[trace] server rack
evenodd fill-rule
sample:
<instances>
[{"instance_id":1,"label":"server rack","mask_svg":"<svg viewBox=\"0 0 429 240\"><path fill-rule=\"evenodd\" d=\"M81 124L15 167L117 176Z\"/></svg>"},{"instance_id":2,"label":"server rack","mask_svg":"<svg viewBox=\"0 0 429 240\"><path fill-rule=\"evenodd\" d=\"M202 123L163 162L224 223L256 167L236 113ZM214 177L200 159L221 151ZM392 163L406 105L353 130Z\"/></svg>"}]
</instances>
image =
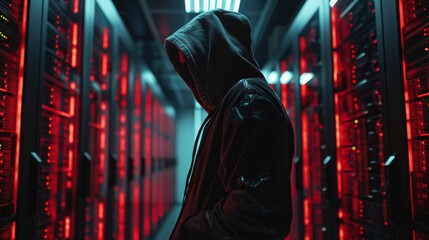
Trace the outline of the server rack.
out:
<instances>
[{"instance_id":1,"label":"server rack","mask_svg":"<svg viewBox=\"0 0 429 240\"><path fill-rule=\"evenodd\" d=\"M109 150L108 140L109 138L109 121L111 82L112 69L111 64L112 52L110 47L112 35L111 26L101 9L93 2L88 2L85 6L85 25L83 55L83 88L81 92L83 98L81 124L82 133L80 143L83 154L79 164L79 192L76 197L78 202L78 216L76 219L76 239L104 239L105 234L107 203L108 162Z\"/></svg>"},{"instance_id":2,"label":"server rack","mask_svg":"<svg viewBox=\"0 0 429 240\"><path fill-rule=\"evenodd\" d=\"M148 239L151 234L151 230L152 222L151 224L152 205L151 201L152 197L151 192L152 192L151 179L150 175L152 167L152 132L152 103L153 99L152 94L152 90L148 87L146 87L145 94L145 116L144 114L145 121L144 138L145 148L144 146L145 173L143 178L144 184L144 219L143 217L144 226L143 230L144 232L144 237Z\"/></svg>"},{"instance_id":3,"label":"server rack","mask_svg":"<svg viewBox=\"0 0 429 240\"><path fill-rule=\"evenodd\" d=\"M20 155L23 160L20 169L20 191L19 195L17 237L36 238L60 238L69 239L74 237L75 202L72 197L76 191L76 177L78 153L79 106L80 100L78 93L81 87L79 78L81 70L79 60L79 50L81 37L80 32L82 20L82 6L78 0L70 2L58 1L47 1L31 2L29 6L29 27L28 34L36 37L35 41L29 41L27 49L29 49L26 61L26 76L34 79L24 86L23 119L29 119L22 124L21 131L28 134L22 139ZM41 59L36 63L31 63L29 59ZM27 203L29 196L33 201ZM42 51L36 51L42 46ZM29 64L35 65L27 68Z\"/></svg>"},{"instance_id":4,"label":"server rack","mask_svg":"<svg viewBox=\"0 0 429 240\"><path fill-rule=\"evenodd\" d=\"M130 227L130 232L131 236L128 236L128 239L133 239L137 240L142 238L143 233L142 229L143 223L143 207L142 203L143 191L142 174L144 174L144 163L143 155L144 143L143 139L144 113L143 105L144 101L143 94L143 85L141 74L141 69L137 67L134 79L134 100L133 111L132 138L132 163L131 161L128 174L129 178L129 183L132 188L128 197L130 200L129 205L131 209L127 219L127 223Z\"/></svg>"},{"instance_id":5,"label":"server rack","mask_svg":"<svg viewBox=\"0 0 429 240\"><path fill-rule=\"evenodd\" d=\"M429 54L429 1L423 0L410 1L408 0L398 0L397 4L400 19L399 24L402 43L402 56L403 78L405 106L405 117L407 133L406 137L408 148L408 163L411 207L412 229L412 235L415 240L429 239L429 188L428 149L427 145L428 141L428 106Z\"/></svg>"},{"instance_id":6,"label":"server rack","mask_svg":"<svg viewBox=\"0 0 429 240\"><path fill-rule=\"evenodd\" d=\"M293 51L295 49L289 46L280 62L280 97L282 101L284 107L287 112L288 113L292 123L293 129L296 129L296 125L297 119L296 111L297 93L296 95L298 69L296 66L297 58ZM302 186L302 182L298 184L297 174L296 157L292 164L291 175L290 174L291 186L292 208L292 221L291 226L299 226L302 219L302 214L300 205L302 201L299 199L298 192L298 186ZM292 227L289 235L287 239L289 240L296 239L300 239L300 232L298 228Z\"/></svg>"},{"instance_id":7,"label":"server rack","mask_svg":"<svg viewBox=\"0 0 429 240\"><path fill-rule=\"evenodd\" d=\"M0 3L0 50L1 54L0 61L0 153L0 239L15 239L16 221L16 217L19 165L19 145L21 121L22 91L24 78L23 77L23 63L25 52L26 26L27 10L27 1L13 1L5 1Z\"/></svg>"},{"instance_id":8,"label":"server rack","mask_svg":"<svg viewBox=\"0 0 429 240\"><path fill-rule=\"evenodd\" d=\"M382 76L380 71L379 48L379 32L376 27L377 22L376 18L377 4L374 0L364 1L339 1L332 9L334 79L334 87L337 150L338 197L340 202L338 216L340 220L339 233L340 239L388 239L390 201L384 192L388 182L384 166L385 156L383 126L386 120L383 109L384 99L382 87Z\"/></svg>"},{"instance_id":9,"label":"server rack","mask_svg":"<svg viewBox=\"0 0 429 240\"><path fill-rule=\"evenodd\" d=\"M322 2L309 0L304 3L286 32L281 42L278 56L268 64L269 69L273 65L280 70L280 96L294 124L296 143L296 156L294 160L291 178L294 209L293 220L297 224L293 224L289 239L334 239L338 238L336 210L337 208L335 162L335 123L330 116L333 112L332 85L330 67L331 54L329 46L330 42L329 5Z\"/></svg>"},{"instance_id":10,"label":"server rack","mask_svg":"<svg viewBox=\"0 0 429 240\"><path fill-rule=\"evenodd\" d=\"M149 98L157 99L159 111L157 158L158 164L157 187L164 190L173 183L167 173L166 166L174 166L174 160L166 161L166 154L174 154L171 147L174 135L172 126L167 127L167 115L164 106L165 100L155 82L153 76L148 81L142 71L143 66L130 51L134 45L112 4L105 1L55 0L30 1L6 0L0 2L1 44L1 73L2 83L0 87L3 103L0 109L0 181L0 239L130 239L144 239L142 214L154 212L158 223L171 205L164 191L157 193L156 210L144 209L142 198L151 199L151 195L144 192L144 174L151 178L152 169L144 167L143 150L149 149L154 140L151 134L141 145L137 144L144 136L144 93L143 82L150 81L153 89L158 89ZM132 78L134 65L140 65L139 72ZM129 144L132 140L136 142L135 147Z\"/></svg>"}]
</instances>

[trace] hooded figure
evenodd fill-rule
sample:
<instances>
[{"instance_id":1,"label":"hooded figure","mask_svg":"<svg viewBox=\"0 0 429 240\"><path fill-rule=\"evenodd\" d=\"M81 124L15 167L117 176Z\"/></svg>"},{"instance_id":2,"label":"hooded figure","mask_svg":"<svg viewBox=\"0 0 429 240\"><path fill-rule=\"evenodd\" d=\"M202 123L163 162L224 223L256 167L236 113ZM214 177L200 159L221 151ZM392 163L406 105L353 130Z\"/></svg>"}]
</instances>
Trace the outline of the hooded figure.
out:
<instances>
[{"instance_id":1,"label":"hooded figure","mask_svg":"<svg viewBox=\"0 0 429 240\"><path fill-rule=\"evenodd\" d=\"M165 46L168 55L177 72L191 89L196 99L209 115L200 130L204 129L199 148L195 157L195 147L191 166L188 176L183 205L170 239L178 240L235 239L283 239L290 231L291 209L290 174L292 158L294 153L294 138L291 123L279 99L266 82L253 55L251 43L251 28L248 20L243 14L217 9L199 15L166 39Z\"/></svg>"}]
</instances>

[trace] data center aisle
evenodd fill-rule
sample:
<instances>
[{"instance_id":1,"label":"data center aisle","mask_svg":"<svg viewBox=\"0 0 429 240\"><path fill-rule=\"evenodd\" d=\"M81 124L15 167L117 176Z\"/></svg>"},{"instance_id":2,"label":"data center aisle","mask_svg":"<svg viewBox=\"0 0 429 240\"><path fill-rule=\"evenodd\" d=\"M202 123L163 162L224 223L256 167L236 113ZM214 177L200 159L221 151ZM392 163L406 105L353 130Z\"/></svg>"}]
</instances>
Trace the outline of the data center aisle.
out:
<instances>
[{"instance_id":1,"label":"data center aisle","mask_svg":"<svg viewBox=\"0 0 429 240\"><path fill-rule=\"evenodd\" d=\"M180 204L176 204L172 206L171 211L170 211L159 229L159 230L155 235L154 240L165 240L169 239L169 237L180 212L181 205Z\"/></svg>"}]
</instances>

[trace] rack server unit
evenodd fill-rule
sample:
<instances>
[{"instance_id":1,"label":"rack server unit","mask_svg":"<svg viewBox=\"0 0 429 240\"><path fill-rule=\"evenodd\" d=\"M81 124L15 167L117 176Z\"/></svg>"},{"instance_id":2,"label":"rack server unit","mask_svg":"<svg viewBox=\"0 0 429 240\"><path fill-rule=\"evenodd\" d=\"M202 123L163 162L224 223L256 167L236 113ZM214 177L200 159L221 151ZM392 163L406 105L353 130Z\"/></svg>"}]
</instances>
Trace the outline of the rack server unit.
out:
<instances>
[{"instance_id":1,"label":"rack server unit","mask_svg":"<svg viewBox=\"0 0 429 240\"><path fill-rule=\"evenodd\" d=\"M88 58L89 56L89 66L87 80L83 83L88 90L85 94L86 105L90 106L82 113L88 115L87 131L88 135L81 137L89 139L85 144L86 152L80 160L79 176L80 180L79 186L78 201L80 205L79 212L79 216L76 220L76 237L80 239L104 239L106 226L107 197L109 142L109 127L110 98L109 94L111 91L111 64L112 54L111 45L112 33L111 26L105 16L99 8L92 6L91 10L95 11L94 19L96 20L93 26L88 27L90 37L87 38L90 44Z\"/></svg>"},{"instance_id":2,"label":"rack server unit","mask_svg":"<svg viewBox=\"0 0 429 240\"><path fill-rule=\"evenodd\" d=\"M383 43L380 40L381 31L378 16L380 16L380 2L372 0L356 1L341 0L331 9L333 60L333 74L336 130L338 196L339 202L338 217L340 221L339 230L339 239L388 239L392 227L391 204L387 190L389 181L388 174L385 164L387 158L385 146L387 133L385 125L388 121L385 109L386 89L384 88L386 81L381 70L382 66L380 58L383 54L380 50Z\"/></svg>"},{"instance_id":3,"label":"rack server unit","mask_svg":"<svg viewBox=\"0 0 429 240\"><path fill-rule=\"evenodd\" d=\"M330 115L333 111L332 86L330 75L330 66L331 53L329 48L330 42L329 6L319 1L308 0L303 5L283 37L279 53L275 60L276 66L268 66L280 71L278 82L279 94L284 105L292 121L295 133L296 148L291 175L293 214L291 232L288 239L338 239L336 215L336 184L334 160L335 156L335 125Z\"/></svg>"},{"instance_id":4,"label":"rack server unit","mask_svg":"<svg viewBox=\"0 0 429 240\"><path fill-rule=\"evenodd\" d=\"M140 68L137 68L134 78L134 98L132 127L132 158L131 160L128 175L130 189L128 198L130 199L129 204L129 212L127 220L127 225L130 226L130 233L129 239L137 240L143 238L143 200L143 188L142 176L144 173L143 151L144 147L143 135L144 119L144 108L143 88L144 84L142 83L141 72Z\"/></svg>"},{"instance_id":5,"label":"rack server unit","mask_svg":"<svg viewBox=\"0 0 429 240\"><path fill-rule=\"evenodd\" d=\"M413 234L413 239L418 240L429 239L429 159L428 152L429 134L428 127L429 75L429 1L423 0L402 0L398 3L400 11L400 23L402 43L403 63L403 77L406 118L408 149L408 157L411 195L410 193Z\"/></svg>"},{"instance_id":6,"label":"rack server unit","mask_svg":"<svg viewBox=\"0 0 429 240\"><path fill-rule=\"evenodd\" d=\"M323 134L323 105L321 83L322 83L321 66L321 49L319 13L316 13L309 21L301 33L299 37L300 60L299 64L300 74L300 85L302 133L302 156L303 186L304 196L303 203L305 236L304 239L322 239L323 235L321 232L322 226L322 199L321 195L322 183L322 163L324 152L323 146L325 145Z\"/></svg>"},{"instance_id":7,"label":"rack server unit","mask_svg":"<svg viewBox=\"0 0 429 240\"><path fill-rule=\"evenodd\" d=\"M17 191L18 187L17 183L19 164L19 147L21 116L23 77L23 62L25 46L27 1L15 1L2 1L0 4L0 92L0 239L8 239L15 238L16 221L15 216L17 204Z\"/></svg>"},{"instance_id":8,"label":"rack server unit","mask_svg":"<svg viewBox=\"0 0 429 240\"><path fill-rule=\"evenodd\" d=\"M152 167L152 127L152 104L153 100L152 91L148 86L145 91L145 113L144 117L145 121L144 132L144 145L145 143L144 152L144 161L145 171L143 179L144 185L144 195L143 199L144 203L144 215L143 219L144 225L143 229L145 238L149 238L151 234L151 223L152 205L151 201L152 197L151 192L152 192L151 179L150 175Z\"/></svg>"},{"instance_id":9,"label":"rack server unit","mask_svg":"<svg viewBox=\"0 0 429 240\"><path fill-rule=\"evenodd\" d=\"M112 238L120 240L125 238L125 225L127 185L127 172L129 155L128 142L128 133L129 116L127 111L129 102L128 100L129 76L129 55L124 46L119 42L116 63L115 87L114 94L114 102L112 106L113 115L111 117L111 133L114 137L110 139L111 158L109 175L110 179L110 206L108 211L110 223L107 232L110 233Z\"/></svg>"},{"instance_id":10,"label":"rack server unit","mask_svg":"<svg viewBox=\"0 0 429 240\"><path fill-rule=\"evenodd\" d=\"M35 56L39 61L29 68L33 70L37 68L34 75L28 75L26 69L26 77L35 78L30 81L26 81L24 95L27 99L26 106L23 110L23 119L32 119L32 122L23 122L23 128L27 134L25 139L21 139L21 159L24 166L20 168L20 187L18 213L19 219L17 229L18 238L31 238L44 239L49 238L70 239L74 237L76 205L74 197L77 190L76 178L78 158L78 140L79 134L80 100L79 92L81 88L80 76L81 72L80 57L82 17L80 0L73 1L47 1L36 3L31 3L29 26L34 26L33 17L37 16L38 20L42 19L42 23L39 29L29 29L29 36L36 36L36 41L27 44L30 51L38 43L37 50L42 46L42 51L37 53L33 50L26 61L26 65L31 64L29 59ZM27 95L28 91L34 91ZM40 9L44 11L35 12Z\"/></svg>"}]
</instances>

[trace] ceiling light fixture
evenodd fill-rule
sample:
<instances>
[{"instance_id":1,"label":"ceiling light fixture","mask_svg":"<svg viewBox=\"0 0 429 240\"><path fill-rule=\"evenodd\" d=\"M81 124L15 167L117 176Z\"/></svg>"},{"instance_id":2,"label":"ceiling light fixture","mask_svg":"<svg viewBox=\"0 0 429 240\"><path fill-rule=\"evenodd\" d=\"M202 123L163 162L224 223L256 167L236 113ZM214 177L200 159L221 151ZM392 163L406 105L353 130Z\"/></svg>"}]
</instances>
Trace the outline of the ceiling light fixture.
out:
<instances>
[{"instance_id":1,"label":"ceiling light fixture","mask_svg":"<svg viewBox=\"0 0 429 240\"><path fill-rule=\"evenodd\" d=\"M289 71L285 71L281 76L280 79L280 83L282 84L286 84L292 80L293 78L293 73Z\"/></svg>"},{"instance_id":2,"label":"ceiling light fixture","mask_svg":"<svg viewBox=\"0 0 429 240\"><path fill-rule=\"evenodd\" d=\"M200 12L212 10L216 8L221 8L230 11L238 12L240 7L241 0L189 0L185 0L185 9L187 13L200 13Z\"/></svg>"},{"instance_id":3,"label":"ceiling light fixture","mask_svg":"<svg viewBox=\"0 0 429 240\"><path fill-rule=\"evenodd\" d=\"M278 81L278 75L277 71L272 71L269 75L267 79L267 82L270 84L276 84Z\"/></svg>"},{"instance_id":4,"label":"ceiling light fixture","mask_svg":"<svg viewBox=\"0 0 429 240\"><path fill-rule=\"evenodd\" d=\"M312 80L315 76L313 73L303 73L300 77L300 84L303 85L307 84L308 82Z\"/></svg>"},{"instance_id":5,"label":"ceiling light fixture","mask_svg":"<svg viewBox=\"0 0 429 240\"><path fill-rule=\"evenodd\" d=\"M330 0L329 5L330 3L330 7L334 7L335 5L338 1L339 0Z\"/></svg>"}]
</instances>

